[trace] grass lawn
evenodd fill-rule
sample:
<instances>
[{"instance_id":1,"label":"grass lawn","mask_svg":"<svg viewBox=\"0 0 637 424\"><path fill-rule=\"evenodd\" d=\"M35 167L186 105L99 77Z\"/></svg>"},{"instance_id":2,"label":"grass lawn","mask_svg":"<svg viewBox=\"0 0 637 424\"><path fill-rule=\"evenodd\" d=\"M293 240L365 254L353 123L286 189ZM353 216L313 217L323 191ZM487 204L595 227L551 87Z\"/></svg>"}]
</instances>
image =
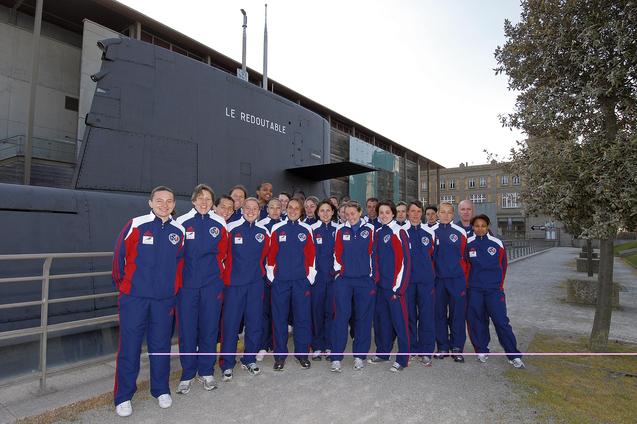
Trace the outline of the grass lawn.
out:
<instances>
[{"instance_id":1,"label":"grass lawn","mask_svg":"<svg viewBox=\"0 0 637 424\"><path fill-rule=\"evenodd\" d=\"M614 249L614 254L616 255L620 252L629 249L633 248L637 248L637 239L636 241L630 242L615 246Z\"/></svg>"},{"instance_id":2,"label":"grass lawn","mask_svg":"<svg viewBox=\"0 0 637 424\"><path fill-rule=\"evenodd\" d=\"M549 422L582 423L637 423L637 356L536 356L523 359L528 367L524 370L507 370L507 377L521 387L530 406L537 409L541 419ZM588 339L579 337L567 337L538 333L529 345L528 352L589 352L587 347ZM608 352L637 352L637 345L628 343L609 341Z\"/></svg>"}]
</instances>

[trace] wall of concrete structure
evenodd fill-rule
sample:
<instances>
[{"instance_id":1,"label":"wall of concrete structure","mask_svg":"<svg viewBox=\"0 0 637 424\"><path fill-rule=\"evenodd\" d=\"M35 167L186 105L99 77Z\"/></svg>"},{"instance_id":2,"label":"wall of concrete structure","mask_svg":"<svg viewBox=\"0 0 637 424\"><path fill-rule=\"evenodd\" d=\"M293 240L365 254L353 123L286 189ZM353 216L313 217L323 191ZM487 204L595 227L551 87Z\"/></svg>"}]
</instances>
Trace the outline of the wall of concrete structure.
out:
<instances>
[{"instance_id":1,"label":"wall of concrete structure","mask_svg":"<svg viewBox=\"0 0 637 424\"><path fill-rule=\"evenodd\" d=\"M73 34L43 23L39 57L39 73L37 89L34 130L34 136L46 139L59 140L75 140L77 132L77 111L65 108L67 97L77 100L79 96L80 49L77 45L78 38ZM10 22L9 9L0 6L0 139L26 134L26 128L31 70L32 42L32 18L19 14L15 22Z\"/></svg>"}]
</instances>

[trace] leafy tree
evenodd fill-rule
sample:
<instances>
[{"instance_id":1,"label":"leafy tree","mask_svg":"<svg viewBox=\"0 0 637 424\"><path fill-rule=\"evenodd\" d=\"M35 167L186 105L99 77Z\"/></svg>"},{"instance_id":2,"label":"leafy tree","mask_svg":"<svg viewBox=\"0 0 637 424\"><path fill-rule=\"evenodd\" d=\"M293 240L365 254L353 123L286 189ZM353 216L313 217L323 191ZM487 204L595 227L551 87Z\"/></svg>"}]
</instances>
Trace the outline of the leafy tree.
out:
<instances>
[{"instance_id":1,"label":"leafy tree","mask_svg":"<svg viewBox=\"0 0 637 424\"><path fill-rule=\"evenodd\" d=\"M526 180L521 195L530 212L550 214L563 222L575 236L600 239L600 262L598 300L590 341L593 351L602 351L606 348L610 329L613 262L613 241L620 228L635 228L637 221L637 57L637 3L629 0L523 0L520 23L505 22L506 43L495 50L497 63L496 74L506 73L509 79L509 89L519 92L514 111L501 118L504 126L519 128L529 135L529 139L512 151L510 169Z\"/></svg>"}]
</instances>

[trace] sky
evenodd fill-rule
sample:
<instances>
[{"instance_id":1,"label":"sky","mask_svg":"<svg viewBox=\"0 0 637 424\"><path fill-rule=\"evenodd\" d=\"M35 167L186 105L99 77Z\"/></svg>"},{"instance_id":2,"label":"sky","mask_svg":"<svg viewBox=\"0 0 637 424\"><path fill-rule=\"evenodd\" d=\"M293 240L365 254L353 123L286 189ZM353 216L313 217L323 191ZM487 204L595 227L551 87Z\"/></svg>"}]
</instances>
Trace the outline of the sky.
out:
<instances>
[{"instance_id":1,"label":"sky","mask_svg":"<svg viewBox=\"0 0 637 424\"><path fill-rule=\"evenodd\" d=\"M366 1L354 0L268 0L268 77L378 133L446 167L456 167L462 162L477 164L487 163L485 149L505 160L516 141L525 138L521 132L502 127L498 115L513 112L516 94L507 90L507 75L495 75L496 62L493 54L497 46L504 44L504 20L519 21L520 8L518 0L459 0L453 1L423 0ZM242 54L242 7L248 14L247 66L261 73L263 69L264 0L118 0L130 7L240 62Z\"/></svg>"}]
</instances>

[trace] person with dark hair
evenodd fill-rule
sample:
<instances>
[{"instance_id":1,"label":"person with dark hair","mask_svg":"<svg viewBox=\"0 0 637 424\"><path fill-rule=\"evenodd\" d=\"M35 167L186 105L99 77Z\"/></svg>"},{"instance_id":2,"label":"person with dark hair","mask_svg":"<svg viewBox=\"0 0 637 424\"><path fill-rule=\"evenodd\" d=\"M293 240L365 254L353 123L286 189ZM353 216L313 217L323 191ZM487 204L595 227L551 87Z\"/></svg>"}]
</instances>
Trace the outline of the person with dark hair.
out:
<instances>
[{"instance_id":1,"label":"person with dark hair","mask_svg":"<svg viewBox=\"0 0 637 424\"><path fill-rule=\"evenodd\" d=\"M193 191L191 198L194 209L176 219L185 229L185 263L183 273L183 286L177 297L177 317L179 324L179 346L182 369L182 373L177 390L178 394L187 394L191 388L192 381L198 374L205 390L212 390L216 388L214 376L214 365L216 361L216 343L222 306L223 283L222 279L227 251L228 237L226 225L222 218L211 212L214 201L214 193L208 185L200 184Z\"/></svg>"},{"instance_id":2,"label":"person with dark hair","mask_svg":"<svg viewBox=\"0 0 637 424\"><path fill-rule=\"evenodd\" d=\"M365 221L373 225L375 229L379 229L381 225L378 219L378 207L379 201L376 197L371 197L366 200L367 217L365 217Z\"/></svg>"},{"instance_id":3,"label":"person with dark hair","mask_svg":"<svg viewBox=\"0 0 637 424\"><path fill-rule=\"evenodd\" d=\"M487 361L489 351L488 347L489 319L493 322L499 342L506 353L510 363L516 368L524 368L524 364L507 314L504 287L504 283L507 267L507 255L502 241L489 234L490 219L485 215L478 215L471 219L474 235L468 238L465 256L469 269L467 303L468 303L467 320L470 338L477 356L477 360L483 363Z\"/></svg>"},{"instance_id":4,"label":"person with dark hair","mask_svg":"<svg viewBox=\"0 0 637 424\"><path fill-rule=\"evenodd\" d=\"M215 204L214 213L222 218L227 224L231 218L234 211L234 206L233 208L234 203L231 197L227 195L222 195L216 199Z\"/></svg>"},{"instance_id":5,"label":"person with dark hair","mask_svg":"<svg viewBox=\"0 0 637 424\"><path fill-rule=\"evenodd\" d=\"M406 231L395 222L396 209L392 201L383 201L378 204L379 218L382 226L376 231L373 256L374 264L374 278L378 288L374 324L380 326L375 333L378 338L376 342L377 352L375 356L370 359L369 363L380 363L388 360L393 347L393 337L395 333L398 344L398 353L390 371L397 372L401 371L408 366L410 347L406 294L409 281L410 260L409 239Z\"/></svg>"},{"instance_id":6,"label":"person with dark hair","mask_svg":"<svg viewBox=\"0 0 637 424\"><path fill-rule=\"evenodd\" d=\"M262 311L264 287L263 279L265 275L264 263L269 247L270 235L268 229L256 222L258 217L260 208L256 198L251 197L245 200L243 208L245 214L241 219L228 224L229 241L227 253L227 264L224 274L224 296L223 327L221 345L222 357L220 361L223 381L228 381L232 379L240 325L243 319L245 324L244 339L245 352L241 360L242 368L246 369L251 375L257 375L261 372L256 362L255 352L259 349L262 333Z\"/></svg>"},{"instance_id":7,"label":"person with dark hair","mask_svg":"<svg viewBox=\"0 0 637 424\"><path fill-rule=\"evenodd\" d=\"M353 307L355 335L352 346L354 354L354 370L362 370L371 344L371 331L376 292L376 287L372 279L372 256L374 241L374 228L372 224L366 223L361 219L362 209L358 202L351 201L345 205L347 221L337 229L335 236L334 259L334 269L336 276L333 284L334 290L334 303L335 307L333 323L331 362L331 372L342 372L341 363L348 336L348 327Z\"/></svg>"},{"instance_id":8,"label":"person with dark hair","mask_svg":"<svg viewBox=\"0 0 637 424\"><path fill-rule=\"evenodd\" d=\"M331 335L332 325L334 258L335 233L338 226L332 220L335 210L334 204L325 199L318 204L318 212L319 220L311 226L316 250L316 263L317 275L311 289L312 321L312 340L313 360L320 360L323 352L329 357L332 346L332 339Z\"/></svg>"},{"instance_id":9,"label":"person with dark hair","mask_svg":"<svg viewBox=\"0 0 637 424\"><path fill-rule=\"evenodd\" d=\"M399 226L404 227L407 223L407 203L403 201L401 201L396 204L396 222Z\"/></svg>"},{"instance_id":10,"label":"person with dark hair","mask_svg":"<svg viewBox=\"0 0 637 424\"><path fill-rule=\"evenodd\" d=\"M438 215L437 217L438 208L434 205L428 205L425 210L426 223L428 227L432 227L436 225L438 222Z\"/></svg>"},{"instance_id":11,"label":"person with dark hair","mask_svg":"<svg viewBox=\"0 0 637 424\"><path fill-rule=\"evenodd\" d=\"M259 203L260 208L260 213L258 219L259 220L263 219L267 217L267 206L269 201L272 197L273 191L273 185L269 182L263 182L257 187L256 191L257 199Z\"/></svg>"},{"instance_id":12,"label":"person with dark hair","mask_svg":"<svg viewBox=\"0 0 637 424\"><path fill-rule=\"evenodd\" d=\"M230 218L229 218L228 222L232 222L240 219L243 215L242 207L245 200L248 197L246 188L242 185L235 185L228 194L233 200L233 205L234 211Z\"/></svg>"},{"instance_id":13,"label":"person with dark hair","mask_svg":"<svg viewBox=\"0 0 637 424\"><path fill-rule=\"evenodd\" d=\"M302 203L296 199L291 199L287 206L288 220L276 224L272 227L271 240L271 245L267 259L267 275L272 284L272 305L273 337L275 357L274 371L282 371L287 357L288 324L289 310L293 310L293 334L296 358L303 369L309 369L311 364L308 358L311 342L311 294L310 287L314 282L316 274L315 263L315 246L310 226L300 221Z\"/></svg>"},{"instance_id":14,"label":"person with dark hair","mask_svg":"<svg viewBox=\"0 0 637 424\"><path fill-rule=\"evenodd\" d=\"M129 416L133 413L131 400L137 389L136 382L139 372L142 343L146 334L150 365L150 389L152 396L157 397L160 408L169 408L172 404L169 385L171 337L173 331L175 298L182 285L183 256L185 232L183 226L172 219L171 213L175 205L174 191L166 186L158 186L152 190L148 204L151 209L150 213L129 220L120 233L115 246L112 267L112 277L115 288L119 291L118 302L120 331L115 373L114 400L117 416Z\"/></svg>"},{"instance_id":15,"label":"person with dark hair","mask_svg":"<svg viewBox=\"0 0 637 424\"><path fill-rule=\"evenodd\" d=\"M332 195L332 196L329 197L328 200L336 209L339 207L339 200L337 196Z\"/></svg>"},{"instance_id":16,"label":"person with dark hair","mask_svg":"<svg viewBox=\"0 0 637 424\"><path fill-rule=\"evenodd\" d=\"M287 219L287 206L292 197L292 195L286 192L283 192L279 193L278 198L281 202L281 220L283 220Z\"/></svg>"},{"instance_id":17,"label":"person with dark hair","mask_svg":"<svg viewBox=\"0 0 637 424\"><path fill-rule=\"evenodd\" d=\"M422 222L423 208L422 203L418 201L413 201L409 204L408 211L409 222L407 229L410 241L411 264L409 285L407 289L407 296L411 349L412 354L419 353L424 366L430 366L432 362L432 355L435 345L435 276L433 266L433 256L435 237L434 230Z\"/></svg>"}]
</instances>

